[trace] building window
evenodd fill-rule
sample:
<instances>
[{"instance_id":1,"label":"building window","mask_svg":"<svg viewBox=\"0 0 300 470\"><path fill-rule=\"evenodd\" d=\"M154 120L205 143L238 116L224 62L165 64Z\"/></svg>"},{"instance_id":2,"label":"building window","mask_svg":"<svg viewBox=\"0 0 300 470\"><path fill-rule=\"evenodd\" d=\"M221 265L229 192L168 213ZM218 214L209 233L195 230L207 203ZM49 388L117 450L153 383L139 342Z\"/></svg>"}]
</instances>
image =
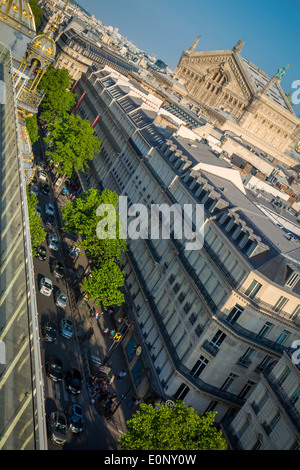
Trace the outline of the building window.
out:
<instances>
[{"instance_id":1,"label":"building window","mask_svg":"<svg viewBox=\"0 0 300 470\"><path fill-rule=\"evenodd\" d=\"M279 384L277 385L282 385L285 381L289 375L291 371L288 367L285 367L285 368L278 378L277 383Z\"/></svg>"},{"instance_id":2,"label":"building window","mask_svg":"<svg viewBox=\"0 0 300 470\"><path fill-rule=\"evenodd\" d=\"M283 330L283 331L280 335L276 341L277 344L283 344L283 343L286 339L289 336L290 332L286 330Z\"/></svg>"},{"instance_id":3,"label":"building window","mask_svg":"<svg viewBox=\"0 0 300 470\"><path fill-rule=\"evenodd\" d=\"M204 413L206 413L214 410L216 407L218 403L217 401L212 401L207 408Z\"/></svg>"},{"instance_id":4,"label":"building window","mask_svg":"<svg viewBox=\"0 0 300 470\"><path fill-rule=\"evenodd\" d=\"M223 384L221 388L221 390L225 391L229 389L238 376L234 374L231 373L227 378Z\"/></svg>"},{"instance_id":5,"label":"building window","mask_svg":"<svg viewBox=\"0 0 300 470\"><path fill-rule=\"evenodd\" d=\"M209 361L203 356L201 355L199 359L196 363L191 371L191 375L194 377L199 377L200 375L207 365Z\"/></svg>"},{"instance_id":6,"label":"building window","mask_svg":"<svg viewBox=\"0 0 300 470\"><path fill-rule=\"evenodd\" d=\"M300 305L298 305L295 309L291 315L291 317L289 318L296 319L297 319L300 313Z\"/></svg>"},{"instance_id":7,"label":"building window","mask_svg":"<svg viewBox=\"0 0 300 470\"><path fill-rule=\"evenodd\" d=\"M299 450L300 448L300 444L298 440L295 440L289 450Z\"/></svg>"},{"instance_id":8,"label":"building window","mask_svg":"<svg viewBox=\"0 0 300 470\"><path fill-rule=\"evenodd\" d=\"M261 288L262 286L262 284L261 284L255 280L253 280L250 285L247 289L245 293L245 295L252 299L253 299Z\"/></svg>"},{"instance_id":9,"label":"building window","mask_svg":"<svg viewBox=\"0 0 300 470\"><path fill-rule=\"evenodd\" d=\"M296 272L293 272L289 277L287 280L286 285L287 286L291 288L296 287L294 286L298 283L300 276L300 274Z\"/></svg>"},{"instance_id":10,"label":"building window","mask_svg":"<svg viewBox=\"0 0 300 470\"><path fill-rule=\"evenodd\" d=\"M226 337L226 334L224 333L220 330L219 329L213 338L209 343L219 348Z\"/></svg>"},{"instance_id":11,"label":"building window","mask_svg":"<svg viewBox=\"0 0 300 470\"><path fill-rule=\"evenodd\" d=\"M259 439L257 439L255 443L251 449L252 450L259 450L261 446L261 440Z\"/></svg>"},{"instance_id":12,"label":"building window","mask_svg":"<svg viewBox=\"0 0 300 470\"><path fill-rule=\"evenodd\" d=\"M276 312L280 312L284 307L287 304L288 300L288 299L283 296L281 296L278 300L274 306L272 310Z\"/></svg>"},{"instance_id":13,"label":"building window","mask_svg":"<svg viewBox=\"0 0 300 470\"><path fill-rule=\"evenodd\" d=\"M227 321L231 324L233 324L237 321L244 310L243 308L238 305L235 305L227 317Z\"/></svg>"},{"instance_id":14,"label":"building window","mask_svg":"<svg viewBox=\"0 0 300 470\"><path fill-rule=\"evenodd\" d=\"M298 400L300 393L300 385L298 385L294 392L292 394L289 399L290 403L294 406L295 404Z\"/></svg>"},{"instance_id":15,"label":"building window","mask_svg":"<svg viewBox=\"0 0 300 470\"><path fill-rule=\"evenodd\" d=\"M268 432L270 433L275 427L278 422L279 422L280 418L281 417L279 412L276 412L276 413L270 422L268 426Z\"/></svg>"},{"instance_id":16,"label":"building window","mask_svg":"<svg viewBox=\"0 0 300 470\"><path fill-rule=\"evenodd\" d=\"M176 392L174 396L174 399L177 400L184 400L184 399L188 393L190 389L188 386L183 383L181 385Z\"/></svg>"},{"instance_id":17,"label":"building window","mask_svg":"<svg viewBox=\"0 0 300 470\"><path fill-rule=\"evenodd\" d=\"M251 365L251 360L250 360L252 356L255 351L253 348L249 348L245 351L244 355L240 357L237 363L239 365L245 367L249 367L250 363Z\"/></svg>"},{"instance_id":18,"label":"building window","mask_svg":"<svg viewBox=\"0 0 300 470\"><path fill-rule=\"evenodd\" d=\"M267 392L264 393L264 394L256 405L257 411L260 411L266 402L268 400L269 396Z\"/></svg>"},{"instance_id":19,"label":"building window","mask_svg":"<svg viewBox=\"0 0 300 470\"><path fill-rule=\"evenodd\" d=\"M259 337L265 337L273 325L272 323L268 322L266 322L258 334Z\"/></svg>"},{"instance_id":20,"label":"building window","mask_svg":"<svg viewBox=\"0 0 300 470\"><path fill-rule=\"evenodd\" d=\"M250 381L248 381L241 391L238 397L242 399L246 398L246 397L249 393L254 384L254 382Z\"/></svg>"},{"instance_id":21,"label":"building window","mask_svg":"<svg viewBox=\"0 0 300 470\"><path fill-rule=\"evenodd\" d=\"M238 438L241 438L249 426L250 422L250 421L247 416L246 418L242 425L237 432Z\"/></svg>"},{"instance_id":22,"label":"building window","mask_svg":"<svg viewBox=\"0 0 300 470\"><path fill-rule=\"evenodd\" d=\"M262 362L256 367L256 371L258 372L262 372L267 366L270 362L271 362L272 358L271 356L266 355Z\"/></svg>"}]
</instances>

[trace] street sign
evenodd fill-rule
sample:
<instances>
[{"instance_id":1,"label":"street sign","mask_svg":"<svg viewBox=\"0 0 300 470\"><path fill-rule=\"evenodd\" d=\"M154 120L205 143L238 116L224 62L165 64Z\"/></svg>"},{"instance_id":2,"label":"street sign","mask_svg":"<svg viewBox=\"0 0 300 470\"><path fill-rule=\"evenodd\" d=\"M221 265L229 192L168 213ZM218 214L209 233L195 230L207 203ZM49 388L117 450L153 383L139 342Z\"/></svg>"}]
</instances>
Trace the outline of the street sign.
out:
<instances>
[{"instance_id":1,"label":"street sign","mask_svg":"<svg viewBox=\"0 0 300 470\"><path fill-rule=\"evenodd\" d=\"M121 337L122 339L122 334L118 333L115 333L114 337L112 338L116 341L120 341Z\"/></svg>"}]
</instances>

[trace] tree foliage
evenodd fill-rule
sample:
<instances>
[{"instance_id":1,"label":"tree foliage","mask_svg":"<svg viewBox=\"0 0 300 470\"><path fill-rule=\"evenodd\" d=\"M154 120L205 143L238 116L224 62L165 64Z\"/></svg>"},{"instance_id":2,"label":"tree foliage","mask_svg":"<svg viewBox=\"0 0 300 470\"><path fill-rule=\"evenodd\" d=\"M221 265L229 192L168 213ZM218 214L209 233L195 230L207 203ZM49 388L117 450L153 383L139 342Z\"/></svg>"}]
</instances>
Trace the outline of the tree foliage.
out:
<instances>
[{"instance_id":1,"label":"tree foliage","mask_svg":"<svg viewBox=\"0 0 300 470\"><path fill-rule=\"evenodd\" d=\"M31 239L32 249L32 253L34 257L36 254L36 249L44 240L45 242L46 234L41 224L41 217L36 208L37 203L38 205L38 200L36 194L30 194L28 186L27 189L27 195L28 207L29 219Z\"/></svg>"},{"instance_id":2,"label":"tree foliage","mask_svg":"<svg viewBox=\"0 0 300 470\"><path fill-rule=\"evenodd\" d=\"M112 260L107 260L98 268L91 269L91 277L85 278L83 284L83 288L87 295L87 299L93 299L95 303L99 305L102 304L106 308L112 305L116 305L120 306L124 301L124 295L119 289L123 286L124 282L123 274L117 264Z\"/></svg>"},{"instance_id":3,"label":"tree foliage","mask_svg":"<svg viewBox=\"0 0 300 470\"><path fill-rule=\"evenodd\" d=\"M74 233L80 234L82 238L81 245L86 252L89 258L94 264L98 265L107 260L112 259L116 262L120 261L122 253L127 250L126 241L119 238L118 201L118 193L107 190L100 192L92 188L88 191L84 192L81 198L77 198L67 203L62 209L64 225L65 229ZM97 209L103 204L109 204L114 207L116 216L116 238L99 239L97 235L97 227L100 221L106 218L106 213L97 216Z\"/></svg>"},{"instance_id":4,"label":"tree foliage","mask_svg":"<svg viewBox=\"0 0 300 470\"><path fill-rule=\"evenodd\" d=\"M166 405L157 405L154 409L153 405L141 404L138 410L127 423L127 430L120 440L121 448L124 450L215 450L226 450L227 446L226 442L222 437L222 432L217 430L214 424L215 412L209 412L203 415L199 415L192 407L187 407L183 401L177 400L172 408Z\"/></svg>"},{"instance_id":5,"label":"tree foliage","mask_svg":"<svg viewBox=\"0 0 300 470\"><path fill-rule=\"evenodd\" d=\"M32 144L33 144L38 141L39 137L38 130L37 118L36 114L31 117L26 119L26 125L30 138Z\"/></svg>"},{"instance_id":6,"label":"tree foliage","mask_svg":"<svg viewBox=\"0 0 300 470\"><path fill-rule=\"evenodd\" d=\"M38 0L29 0L29 3L35 20L36 30L40 27L43 14L43 10L42 9L38 4Z\"/></svg>"},{"instance_id":7,"label":"tree foliage","mask_svg":"<svg viewBox=\"0 0 300 470\"><path fill-rule=\"evenodd\" d=\"M40 117L41 121L49 122L53 122L54 119L64 117L76 103L75 95L69 91L71 86L71 78L68 71L65 69L54 69L51 65L42 78L38 86L39 90L43 90L45 94L41 106L42 111Z\"/></svg>"},{"instance_id":8,"label":"tree foliage","mask_svg":"<svg viewBox=\"0 0 300 470\"><path fill-rule=\"evenodd\" d=\"M70 178L72 175L73 171L84 171L87 166L87 162L93 159L95 155L100 149L100 143L98 139L94 134L94 129L92 129L88 120L82 120L79 115L75 117L73 114L65 114L62 118L57 118L48 125L49 135L44 140L49 145L49 149L46 153L53 161L59 165L58 171L61 175L65 175Z\"/></svg>"}]
</instances>

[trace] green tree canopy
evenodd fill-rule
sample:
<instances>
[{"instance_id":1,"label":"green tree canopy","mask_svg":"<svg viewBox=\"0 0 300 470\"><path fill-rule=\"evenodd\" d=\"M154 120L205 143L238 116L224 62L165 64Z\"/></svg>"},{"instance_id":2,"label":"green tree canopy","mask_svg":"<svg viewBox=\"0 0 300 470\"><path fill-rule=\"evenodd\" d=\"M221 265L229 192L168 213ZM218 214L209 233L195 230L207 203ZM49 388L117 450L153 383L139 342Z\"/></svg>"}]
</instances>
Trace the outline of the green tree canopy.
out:
<instances>
[{"instance_id":1,"label":"green tree canopy","mask_svg":"<svg viewBox=\"0 0 300 470\"><path fill-rule=\"evenodd\" d=\"M28 118L25 120L27 129L30 137L31 143L34 144L39 138L38 130L37 117L35 113L32 117Z\"/></svg>"},{"instance_id":2,"label":"green tree canopy","mask_svg":"<svg viewBox=\"0 0 300 470\"><path fill-rule=\"evenodd\" d=\"M88 161L92 160L100 149L100 143L98 139L94 134L94 129L92 129L88 120L83 120L78 116L74 117L74 114L65 114L62 118L57 118L48 125L49 135L44 140L49 145L49 149L46 153L53 161L59 165L58 171L61 175L65 175L70 178L72 175L73 171L84 171Z\"/></svg>"},{"instance_id":3,"label":"green tree canopy","mask_svg":"<svg viewBox=\"0 0 300 470\"><path fill-rule=\"evenodd\" d=\"M38 4L38 0L29 0L29 3L33 14L35 19L36 31L40 27L43 14L43 10L42 9Z\"/></svg>"},{"instance_id":4,"label":"green tree canopy","mask_svg":"<svg viewBox=\"0 0 300 470\"><path fill-rule=\"evenodd\" d=\"M124 294L118 289L124 285L123 273L113 260L103 262L100 268L91 269L91 277L85 278L83 284L83 288L87 295L88 300L93 299L97 305L101 304L106 308L112 305L116 305L120 306L124 301Z\"/></svg>"},{"instance_id":5,"label":"green tree canopy","mask_svg":"<svg viewBox=\"0 0 300 470\"><path fill-rule=\"evenodd\" d=\"M98 190L91 188L90 190L83 193L82 197L73 200L67 203L62 209L65 230L81 235L82 239L81 245L84 249L94 264L101 264L104 260L113 259L117 262L119 261L123 252L127 249L125 240L119 238L118 200L120 198L116 192L105 190L100 193ZM116 238L111 238L99 239L97 235L97 227L100 221L105 219L106 212L102 215L97 215L97 209L103 204L109 204L115 209L116 219Z\"/></svg>"},{"instance_id":6,"label":"green tree canopy","mask_svg":"<svg viewBox=\"0 0 300 470\"><path fill-rule=\"evenodd\" d=\"M32 249L32 253L34 257L36 254L36 248L44 241L46 237L46 233L41 225L41 217L36 208L37 203L38 205L38 200L35 194L30 194L28 186L27 188L27 195L28 207L29 219L31 239Z\"/></svg>"},{"instance_id":7,"label":"green tree canopy","mask_svg":"<svg viewBox=\"0 0 300 470\"><path fill-rule=\"evenodd\" d=\"M54 69L51 65L45 73L38 86L38 89L44 91L45 95L41 104L41 110L40 119L48 123L57 118L63 117L76 103L75 95L69 91L71 86L71 78L68 71L65 69Z\"/></svg>"},{"instance_id":8,"label":"green tree canopy","mask_svg":"<svg viewBox=\"0 0 300 470\"><path fill-rule=\"evenodd\" d=\"M226 450L227 446L226 442L222 437L221 431L218 431L214 425L215 412L209 412L203 415L199 415L192 407L187 407L182 401L177 400L172 408L166 405L158 405L154 409L153 405L141 404L138 410L127 423L127 430L124 435L119 439L122 450Z\"/></svg>"}]
</instances>

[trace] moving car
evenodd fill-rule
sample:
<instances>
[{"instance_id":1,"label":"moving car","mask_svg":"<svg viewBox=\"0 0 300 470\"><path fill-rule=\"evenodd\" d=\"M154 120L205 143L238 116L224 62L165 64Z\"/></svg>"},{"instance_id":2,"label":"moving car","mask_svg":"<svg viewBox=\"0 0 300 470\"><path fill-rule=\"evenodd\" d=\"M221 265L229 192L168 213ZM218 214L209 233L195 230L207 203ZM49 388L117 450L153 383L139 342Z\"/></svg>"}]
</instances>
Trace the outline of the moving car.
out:
<instances>
[{"instance_id":1,"label":"moving car","mask_svg":"<svg viewBox=\"0 0 300 470\"><path fill-rule=\"evenodd\" d=\"M46 363L46 373L49 378L53 381L55 382L59 382L62 380L63 372L62 374L63 365L61 360L57 356L53 355L51 356L50 356Z\"/></svg>"},{"instance_id":2,"label":"moving car","mask_svg":"<svg viewBox=\"0 0 300 470\"><path fill-rule=\"evenodd\" d=\"M48 236L48 240L49 248L54 251L58 251L59 247L59 241L57 237L51 233L49 233Z\"/></svg>"},{"instance_id":3,"label":"moving car","mask_svg":"<svg viewBox=\"0 0 300 470\"><path fill-rule=\"evenodd\" d=\"M75 433L79 433L82 432L83 428L84 419L83 418L83 411L81 406L77 404L73 404L75 405L70 406L65 410L65 414L67 419L68 428L71 432Z\"/></svg>"},{"instance_id":4,"label":"moving car","mask_svg":"<svg viewBox=\"0 0 300 470\"><path fill-rule=\"evenodd\" d=\"M54 206L52 205L54 204L48 203L47 203L45 207L45 214L47 215L54 216L55 210Z\"/></svg>"},{"instance_id":5,"label":"moving car","mask_svg":"<svg viewBox=\"0 0 300 470\"><path fill-rule=\"evenodd\" d=\"M37 249L36 253L38 254L36 254L37 258L43 261L45 261L46 257L46 248L42 246L41 246Z\"/></svg>"},{"instance_id":6,"label":"moving car","mask_svg":"<svg viewBox=\"0 0 300 470\"><path fill-rule=\"evenodd\" d=\"M58 261L54 261L51 267L53 275L57 278L62 278L64 274L64 267L62 263Z\"/></svg>"},{"instance_id":7,"label":"moving car","mask_svg":"<svg viewBox=\"0 0 300 470\"><path fill-rule=\"evenodd\" d=\"M39 171L44 171L46 167L45 163L43 161L39 161L41 162L38 162L37 167Z\"/></svg>"},{"instance_id":8,"label":"moving car","mask_svg":"<svg viewBox=\"0 0 300 470\"><path fill-rule=\"evenodd\" d=\"M50 215L48 215L48 217L46 219L46 225L51 226L53 226L55 222L55 220L54 216Z\"/></svg>"},{"instance_id":9,"label":"moving car","mask_svg":"<svg viewBox=\"0 0 300 470\"><path fill-rule=\"evenodd\" d=\"M67 305L68 298L66 292L62 290L58 290L55 296L55 302L57 306L64 309Z\"/></svg>"},{"instance_id":10,"label":"moving car","mask_svg":"<svg viewBox=\"0 0 300 470\"><path fill-rule=\"evenodd\" d=\"M74 368L72 368L66 373L65 378L65 386L67 391L75 395L77 395L80 393L82 385L82 379L81 374L78 369Z\"/></svg>"},{"instance_id":11,"label":"moving car","mask_svg":"<svg viewBox=\"0 0 300 470\"><path fill-rule=\"evenodd\" d=\"M65 318L61 320L60 327L60 332L62 336L68 339L71 339L73 335L73 328L72 323L69 319Z\"/></svg>"},{"instance_id":12,"label":"moving car","mask_svg":"<svg viewBox=\"0 0 300 470\"><path fill-rule=\"evenodd\" d=\"M57 337L57 328L55 324L51 322L47 322L42 328L42 335L45 341L52 343L53 343L56 341Z\"/></svg>"},{"instance_id":13,"label":"moving car","mask_svg":"<svg viewBox=\"0 0 300 470\"><path fill-rule=\"evenodd\" d=\"M50 186L47 184L45 183L41 185L41 192L46 195L49 195L50 191Z\"/></svg>"},{"instance_id":14,"label":"moving car","mask_svg":"<svg viewBox=\"0 0 300 470\"><path fill-rule=\"evenodd\" d=\"M40 283L40 293L46 296L50 296L52 292L53 286L51 279L44 277L43 277Z\"/></svg>"},{"instance_id":15,"label":"moving car","mask_svg":"<svg viewBox=\"0 0 300 470\"><path fill-rule=\"evenodd\" d=\"M112 371L111 373L112 369L111 368L104 365L99 367L97 372L96 375L98 379L99 382L103 382L109 385L112 381L113 380Z\"/></svg>"},{"instance_id":16,"label":"moving car","mask_svg":"<svg viewBox=\"0 0 300 470\"><path fill-rule=\"evenodd\" d=\"M51 413L49 418L48 421L48 431L50 440L55 444L60 445L64 445L66 441L68 431L67 426L67 420L65 414L59 411L56 411Z\"/></svg>"}]
</instances>

